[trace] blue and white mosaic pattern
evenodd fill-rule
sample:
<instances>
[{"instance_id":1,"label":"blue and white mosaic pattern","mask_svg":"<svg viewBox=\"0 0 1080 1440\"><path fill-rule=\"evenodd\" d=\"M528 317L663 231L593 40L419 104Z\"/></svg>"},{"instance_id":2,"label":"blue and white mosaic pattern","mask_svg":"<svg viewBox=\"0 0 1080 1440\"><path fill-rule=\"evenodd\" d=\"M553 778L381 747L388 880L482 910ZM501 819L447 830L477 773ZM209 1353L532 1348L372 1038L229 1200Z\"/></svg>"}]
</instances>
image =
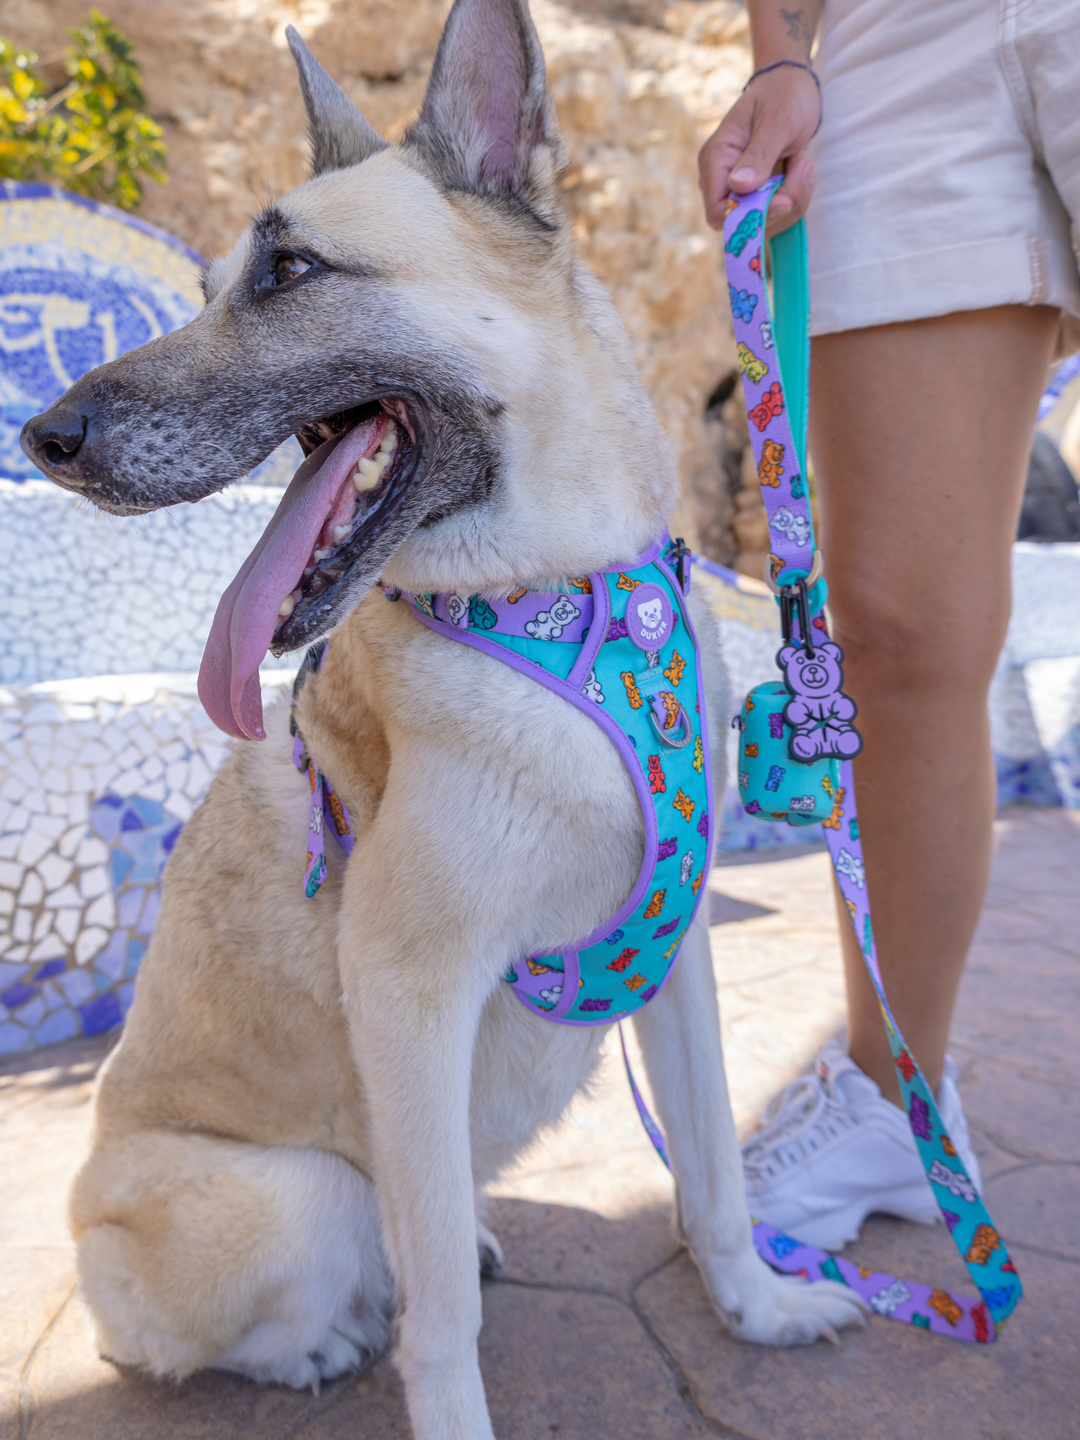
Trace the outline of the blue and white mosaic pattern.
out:
<instances>
[{"instance_id":1,"label":"blue and white mosaic pattern","mask_svg":"<svg viewBox=\"0 0 1080 1440\"><path fill-rule=\"evenodd\" d=\"M1008 634L991 692L991 733L997 766L999 803L1022 802L1080 809L1080 628L1076 620L1076 597L1080 590L1080 544L1043 544L1022 541L1013 546L1012 578L1013 606Z\"/></svg>"},{"instance_id":2,"label":"blue and white mosaic pattern","mask_svg":"<svg viewBox=\"0 0 1080 1440\"><path fill-rule=\"evenodd\" d=\"M51 404L85 372L192 320L203 306L200 277L205 261L181 242L128 214L51 186L0 181L0 476L14 481L43 478L17 444L24 422ZM293 441L287 456L275 451L249 478L263 485L286 484L300 460L299 448Z\"/></svg>"},{"instance_id":3,"label":"blue and white mosaic pattern","mask_svg":"<svg viewBox=\"0 0 1080 1440\"><path fill-rule=\"evenodd\" d=\"M49 186L3 182L0 191L0 474L13 479L41 478L17 444L22 424L52 403L86 371L193 319L202 305L199 283L202 260L179 242L121 212Z\"/></svg>"},{"instance_id":4,"label":"blue and white mosaic pattern","mask_svg":"<svg viewBox=\"0 0 1080 1440\"><path fill-rule=\"evenodd\" d=\"M134 976L156 919L160 872L184 823L204 795L227 750L227 740L208 718L197 698L194 676L138 675L82 679L0 692L0 1055L83 1034L93 1034L119 1024L131 1003ZM264 676L266 701L291 679L291 671Z\"/></svg>"}]
</instances>

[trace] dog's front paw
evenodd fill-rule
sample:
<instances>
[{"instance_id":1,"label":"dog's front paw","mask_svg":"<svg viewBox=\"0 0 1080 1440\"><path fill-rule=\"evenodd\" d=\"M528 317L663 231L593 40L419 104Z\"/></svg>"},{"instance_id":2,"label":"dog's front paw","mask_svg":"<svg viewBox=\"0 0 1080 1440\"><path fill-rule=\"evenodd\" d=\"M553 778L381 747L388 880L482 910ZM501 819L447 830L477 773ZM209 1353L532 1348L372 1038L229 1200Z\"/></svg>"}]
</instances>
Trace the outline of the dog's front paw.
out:
<instances>
[{"instance_id":1,"label":"dog's front paw","mask_svg":"<svg viewBox=\"0 0 1080 1440\"><path fill-rule=\"evenodd\" d=\"M869 1307L851 1288L828 1280L810 1283L799 1278L776 1274L753 1250L736 1259L715 1260L710 1264L699 1262L717 1309L732 1335L747 1342L779 1346L807 1345L823 1338L838 1344L838 1331L854 1325L865 1325Z\"/></svg>"},{"instance_id":2,"label":"dog's front paw","mask_svg":"<svg viewBox=\"0 0 1080 1440\"><path fill-rule=\"evenodd\" d=\"M481 1279L493 1279L502 1268L504 1259L501 1245L492 1231L477 1218L476 1225L478 1257Z\"/></svg>"}]
</instances>

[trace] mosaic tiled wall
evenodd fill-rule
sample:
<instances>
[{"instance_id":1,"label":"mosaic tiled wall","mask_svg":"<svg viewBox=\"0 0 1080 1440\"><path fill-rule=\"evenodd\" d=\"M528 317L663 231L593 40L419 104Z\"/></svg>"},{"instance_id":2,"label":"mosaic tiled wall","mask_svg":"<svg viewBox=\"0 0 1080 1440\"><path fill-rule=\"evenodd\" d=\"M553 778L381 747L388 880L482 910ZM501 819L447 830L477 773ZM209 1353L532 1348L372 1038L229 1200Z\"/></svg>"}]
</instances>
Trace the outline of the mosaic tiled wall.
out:
<instances>
[{"instance_id":1,"label":"mosaic tiled wall","mask_svg":"<svg viewBox=\"0 0 1080 1440\"><path fill-rule=\"evenodd\" d=\"M226 751L226 741L199 705L193 676L105 676L41 685L17 692L0 690L0 1055L79 1035L93 1034L119 1024L130 1003L135 972L155 922L160 871L185 821L202 798ZM287 673L267 678L268 692L291 679Z\"/></svg>"},{"instance_id":2,"label":"mosaic tiled wall","mask_svg":"<svg viewBox=\"0 0 1080 1440\"><path fill-rule=\"evenodd\" d=\"M1019 542L1012 549L1012 612L1008 634L990 694L991 734L997 769L999 804L1024 803L1080 808L1080 634L1075 619L1080 583L1080 544Z\"/></svg>"},{"instance_id":3,"label":"mosaic tiled wall","mask_svg":"<svg viewBox=\"0 0 1080 1440\"><path fill-rule=\"evenodd\" d=\"M151 671L197 671L218 599L268 524L282 492L268 487L238 486L193 505L181 505L140 517L120 519L90 511L77 497L45 481L0 482L0 684L25 685L66 676Z\"/></svg>"},{"instance_id":4,"label":"mosaic tiled wall","mask_svg":"<svg viewBox=\"0 0 1080 1440\"><path fill-rule=\"evenodd\" d=\"M120 212L48 186L7 182L0 183L0 473L17 480L39 475L18 445L18 434L25 421L51 403L89 369L193 319L202 305L199 283L201 259L176 240Z\"/></svg>"},{"instance_id":5,"label":"mosaic tiled wall","mask_svg":"<svg viewBox=\"0 0 1080 1440\"><path fill-rule=\"evenodd\" d=\"M22 424L48 406L88 370L194 319L203 304L199 278L205 262L181 242L128 214L48 185L0 180L0 475L12 481L43 478L17 443ZM259 485L287 484L300 459L299 448L293 441L286 454L275 452L249 478Z\"/></svg>"}]
</instances>

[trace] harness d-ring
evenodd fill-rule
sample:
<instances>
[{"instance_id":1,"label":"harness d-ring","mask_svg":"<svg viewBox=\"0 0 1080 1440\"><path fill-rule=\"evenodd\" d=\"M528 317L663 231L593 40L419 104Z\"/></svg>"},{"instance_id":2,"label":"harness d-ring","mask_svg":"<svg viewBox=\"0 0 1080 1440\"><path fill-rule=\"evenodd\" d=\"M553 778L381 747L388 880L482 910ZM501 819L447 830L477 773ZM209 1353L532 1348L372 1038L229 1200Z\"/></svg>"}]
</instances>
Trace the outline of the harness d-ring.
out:
<instances>
[{"instance_id":1,"label":"harness d-ring","mask_svg":"<svg viewBox=\"0 0 1080 1440\"><path fill-rule=\"evenodd\" d=\"M807 589L811 588L821 576L823 572L823 564L820 550L815 549L813 552L811 572L805 578ZM783 587L778 586L772 577L772 556L767 554L763 566L763 580L774 595L779 595Z\"/></svg>"},{"instance_id":2,"label":"harness d-ring","mask_svg":"<svg viewBox=\"0 0 1080 1440\"><path fill-rule=\"evenodd\" d=\"M650 708L648 712L649 719L656 734L664 743L673 748L683 748L688 745L693 737L693 733L691 723L685 709L680 705L678 709L678 720L681 721L682 739L675 739L673 733L675 727L670 731L664 729L658 722L655 712Z\"/></svg>"}]
</instances>

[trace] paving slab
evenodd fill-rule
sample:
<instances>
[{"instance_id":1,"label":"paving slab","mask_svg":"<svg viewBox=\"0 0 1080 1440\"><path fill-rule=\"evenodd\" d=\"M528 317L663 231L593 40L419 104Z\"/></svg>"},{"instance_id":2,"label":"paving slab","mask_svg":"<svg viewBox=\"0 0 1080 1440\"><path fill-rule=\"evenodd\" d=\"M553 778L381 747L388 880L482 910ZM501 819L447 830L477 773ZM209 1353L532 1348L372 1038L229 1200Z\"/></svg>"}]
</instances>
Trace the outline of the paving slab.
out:
<instances>
[{"instance_id":1,"label":"paving slab","mask_svg":"<svg viewBox=\"0 0 1080 1440\"><path fill-rule=\"evenodd\" d=\"M784 1352L732 1342L714 1314L691 1262L683 1255L638 1290L638 1304L655 1332L679 1364L703 1417L727 1434L754 1440L954 1440L1073 1440L1080 1431L1080 1396L1075 1371L1075 1338L1065 1317L1076 1315L1075 1267L1027 1255L1021 1265L1028 1298L994 1346L978 1347L929 1336L913 1328L875 1317L863 1332L846 1332L839 1347L823 1344Z\"/></svg>"},{"instance_id":2,"label":"paving slab","mask_svg":"<svg viewBox=\"0 0 1080 1440\"><path fill-rule=\"evenodd\" d=\"M1015 810L1001 818L992 887L963 985L952 1040L991 1209L1014 1252L1027 1297L995 1346L975 1348L932 1337L877 1317L840 1344L771 1352L727 1337L672 1226L673 1185L636 1119L617 1047L608 1045L594 1089L492 1190L486 1215L507 1253L504 1271L485 1286L481 1360L498 1440L678 1440L717 1434L736 1440L940 1440L1063 1440L1080 1436L1080 1368L1074 1363L1080 1320L1080 1007L1080 813ZM74 1286L73 1253L64 1218L67 1188L86 1142L92 1081L111 1042L108 1037L59 1045L0 1067L0 1257L5 1302L0 1320L0 1440L346 1440L409 1440L401 1386L389 1358L312 1396L206 1371L179 1385L158 1385L96 1356ZM843 988L827 854L814 847L727 857L710 874L709 914L733 1106L744 1133L777 1088L795 1076L843 1022ZM847 1254L859 1262L952 1289L971 1284L944 1230L873 1217ZM631 1032L627 1041L643 1090L647 1087Z\"/></svg>"}]
</instances>

